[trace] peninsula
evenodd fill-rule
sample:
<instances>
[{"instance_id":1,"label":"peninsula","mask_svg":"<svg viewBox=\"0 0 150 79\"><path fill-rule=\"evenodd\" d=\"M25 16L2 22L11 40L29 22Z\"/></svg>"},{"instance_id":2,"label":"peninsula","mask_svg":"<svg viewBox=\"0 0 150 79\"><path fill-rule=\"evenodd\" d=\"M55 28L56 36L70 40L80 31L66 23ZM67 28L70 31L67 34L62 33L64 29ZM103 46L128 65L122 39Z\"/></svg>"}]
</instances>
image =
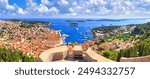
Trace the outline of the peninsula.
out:
<instances>
[{"instance_id":1,"label":"peninsula","mask_svg":"<svg viewBox=\"0 0 150 79\"><path fill-rule=\"evenodd\" d=\"M94 28L92 31L95 37L95 39L93 41L95 42L95 46L97 53L106 57L112 60L118 61L122 61L131 62L131 61L138 62L149 62L150 60L150 27L150 22L142 24L134 24L122 26L107 26Z\"/></svg>"}]
</instances>

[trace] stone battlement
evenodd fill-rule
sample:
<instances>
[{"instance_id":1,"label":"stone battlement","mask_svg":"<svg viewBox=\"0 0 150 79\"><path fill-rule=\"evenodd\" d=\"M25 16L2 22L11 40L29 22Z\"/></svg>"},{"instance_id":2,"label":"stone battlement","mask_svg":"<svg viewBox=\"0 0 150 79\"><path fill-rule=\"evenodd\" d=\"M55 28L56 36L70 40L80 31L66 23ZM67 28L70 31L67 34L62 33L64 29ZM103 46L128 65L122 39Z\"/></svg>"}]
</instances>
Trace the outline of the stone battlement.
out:
<instances>
[{"instance_id":1,"label":"stone battlement","mask_svg":"<svg viewBox=\"0 0 150 79\"><path fill-rule=\"evenodd\" d=\"M115 62L111 60L100 55L99 55L93 50L89 47L87 51L83 51L82 46L80 45L76 46L75 46L71 49L70 50L67 46L63 46L52 48L43 52L39 57L39 61L42 62L49 62L56 61L65 60L65 58L71 57L73 58L78 57L82 57L85 61L92 62ZM72 52L69 52L70 51Z\"/></svg>"}]
</instances>

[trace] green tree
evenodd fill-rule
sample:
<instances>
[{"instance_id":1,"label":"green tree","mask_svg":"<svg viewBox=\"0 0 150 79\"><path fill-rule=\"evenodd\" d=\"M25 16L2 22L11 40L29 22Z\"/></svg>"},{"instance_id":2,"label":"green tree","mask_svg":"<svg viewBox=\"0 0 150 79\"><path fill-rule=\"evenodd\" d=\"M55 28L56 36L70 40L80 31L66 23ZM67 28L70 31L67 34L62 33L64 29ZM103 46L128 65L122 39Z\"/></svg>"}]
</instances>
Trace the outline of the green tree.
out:
<instances>
[{"instance_id":1,"label":"green tree","mask_svg":"<svg viewBox=\"0 0 150 79\"><path fill-rule=\"evenodd\" d=\"M25 54L22 52L15 50L11 51L13 50L9 50L5 48L0 48L0 61L3 62L16 62L20 61L25 62L34 62L35 60L35 58L31 56L29 56Z\"/></svg>"}]
</instances>

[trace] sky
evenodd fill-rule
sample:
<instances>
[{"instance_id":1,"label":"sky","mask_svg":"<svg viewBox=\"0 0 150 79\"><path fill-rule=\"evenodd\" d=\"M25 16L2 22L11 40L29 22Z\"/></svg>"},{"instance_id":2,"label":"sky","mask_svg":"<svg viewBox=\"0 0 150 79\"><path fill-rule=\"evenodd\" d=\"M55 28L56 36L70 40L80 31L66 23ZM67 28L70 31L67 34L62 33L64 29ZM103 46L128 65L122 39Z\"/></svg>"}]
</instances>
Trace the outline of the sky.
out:
<instances>
[{"instance_id":1,"label":"sky","mask_svg":"<svg viewBox=\"0 0 150 79\"><path fill-rule=\"evenodd\" d=\"M150 18L150 0L0 0L0 17L3 18L83 18L81 17L86 18Z\"/></svg>"}]
</instances>

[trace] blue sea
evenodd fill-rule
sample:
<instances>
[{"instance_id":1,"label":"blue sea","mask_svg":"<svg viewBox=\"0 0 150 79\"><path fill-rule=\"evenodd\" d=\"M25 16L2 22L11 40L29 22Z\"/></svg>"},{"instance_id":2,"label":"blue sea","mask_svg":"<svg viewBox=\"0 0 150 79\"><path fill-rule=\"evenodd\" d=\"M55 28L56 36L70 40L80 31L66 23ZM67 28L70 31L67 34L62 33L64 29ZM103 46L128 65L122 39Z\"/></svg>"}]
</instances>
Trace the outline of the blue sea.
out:
<instances>
[{"instance_id":1,"label":"blue sea","mask_svg":"<svg viewBox=\"0 0 150 79\"><path fill-rule=\"evenodd\" d=\"M149 19L95 19L91 18L93 19L89 18L90 19L86 18L86 19L81 18L83 19L77 18L53 18L49 19L22 19L25 20L30 20L45 21L50 22L53 24L50 26L46 26L49 28L56 30L60 30L62 35L64 36L68 36L64 39L66 43L75 42L79 43L83 43L89 40L92 40L93 38L93 34L91 32L92 29L96 27L107 26L123 25L134 24L140 24L145 23L150 21ZM70 23L78 23L78 25L76 26L70 26Z\"/></svg>"}]
</instances>

